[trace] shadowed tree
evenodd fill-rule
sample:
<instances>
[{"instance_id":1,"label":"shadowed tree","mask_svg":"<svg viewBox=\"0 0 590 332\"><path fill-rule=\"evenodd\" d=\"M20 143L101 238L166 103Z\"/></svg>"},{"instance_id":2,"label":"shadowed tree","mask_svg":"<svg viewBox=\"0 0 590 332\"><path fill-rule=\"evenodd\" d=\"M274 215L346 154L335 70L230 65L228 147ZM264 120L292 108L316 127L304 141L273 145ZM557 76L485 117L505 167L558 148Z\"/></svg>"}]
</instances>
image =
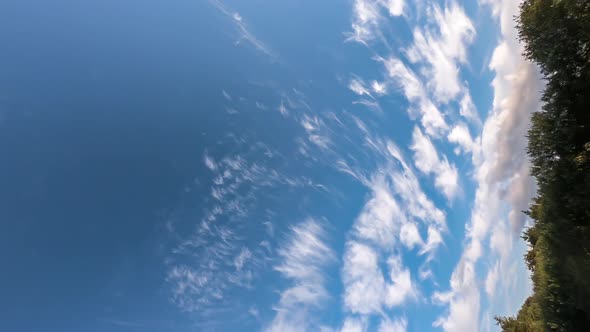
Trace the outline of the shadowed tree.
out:
<instances>
[{"instance_id":1,"label":"shadowed tree","mask_svg":"<svg viewBox=\"0 0 590 332\"><path fill-rule=\"evenodd\" d=\"M533 226L524 232L523 239L529 243L530 249L525 255L525 262L532 272L533 293L525 302L516 317L497 317L496 321L503 331L587 331L590 327L590 0L525 0L520 7L520 14L516 19L520 39L525 45L524 57L538 64L547 85L542 97L543 108L532 116L532 123L529 133L528 151L531 161L531 174L537 178L538 194L527 214L534 222Z\"/></svg>"}]
</instances>

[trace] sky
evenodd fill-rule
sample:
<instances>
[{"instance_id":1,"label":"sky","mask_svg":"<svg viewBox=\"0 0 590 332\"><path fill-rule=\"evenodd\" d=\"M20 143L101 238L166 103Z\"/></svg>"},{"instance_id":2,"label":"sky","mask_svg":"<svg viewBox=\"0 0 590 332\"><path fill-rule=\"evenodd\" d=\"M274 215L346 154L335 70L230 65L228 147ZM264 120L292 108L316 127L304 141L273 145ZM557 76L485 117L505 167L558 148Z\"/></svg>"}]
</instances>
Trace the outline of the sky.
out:
<instances>
[{"instance_id":1,"label":"sky","mask_svg":"<svg viewBox=\"0 0 590 332\"><path fill-rule=\"evenodd\" d=\"M21 332L218 331L379 331L496 331L493 316L514 314L532 290L522 256L527 248L519 235L529 222L523 212L536 192L525 150L530 113L540 109L539 98L543 87L537 67L523 60L513 21L519 3L511 0L348 0L344 1L256 0L56 0L10 0L0 2L0 262L0 330Z\"/></svg>"}]
</instances>

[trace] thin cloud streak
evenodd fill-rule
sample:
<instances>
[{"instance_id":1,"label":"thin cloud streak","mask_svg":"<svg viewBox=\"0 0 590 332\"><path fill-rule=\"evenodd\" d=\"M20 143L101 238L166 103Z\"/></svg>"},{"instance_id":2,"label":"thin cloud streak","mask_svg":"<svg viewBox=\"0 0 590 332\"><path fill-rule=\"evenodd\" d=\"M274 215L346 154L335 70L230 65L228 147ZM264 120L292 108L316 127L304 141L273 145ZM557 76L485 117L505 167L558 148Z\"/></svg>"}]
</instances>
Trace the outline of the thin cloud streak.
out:
<instances>
[{"instance_id":1,"label":"thin cloud streak","mask_svg":"<svg viewBox=\"0 0 590 332\"><path fill-rule=\"evenodd\" d=\"M259 51L271 58L276 59L277 57L276 53L267 45L256 37L250 30L239 13L232 10L229 7L219 0L209 0L209 4L210 3L222 13L226 16L231 19L238 31L240 38L237 42L239 43L242 40L246 41Z\"/></svg>"},{"instance_id":2,"label":"thin cloud streak","mask_svg":"<svg viewBox=\"0 0 590 332\"><path fill-rule=\"evenodd\" d=\"M382 34L381 30L387 16L392 17L401 16L405 14L406 8L405 0L355 0L353 4L353 21L351 26L352 32L348 33L347 40L357 42L366 45L373 40L379 38L382 42L386 42Z\"/></svg>"},{"instance_id":3,"label":"thin cloud streak","mask_svg":"<svg viewBox=\"0 0 590 332\"><path fill-rule=\"evenodd\" d=\"M444 194L448 201L453 201L459 190L459 177L456 167L449 162L446 156L439 157L438 152L429 138L424 135L418 127L414 127L413 140L410 148L414 153L414 162L416 167L424 174L434 174L435 178L435 187Z\"/></svg>"},{"instance_id":4,"label":"thin cloud streak","mask_svg":"<svg viewBox=\"0 0 590 332\"><path fill-rule=\"evenodd\" d=\"M460 82L457 62L465 63L466 59L466 46L472 42L475 36L475 29L471 21L460 6L454 1L450 1L450 6L442 8L436 4L430 6L427 12L429 20L434 23L435 28L431 29L416 28L413 33L414 41L412 45L407 51L408 58L413 63L421 64L424 71L424 75L428 80L428 86L437 101L446 103L455 98L464 88Z\"/></svg>"},{"instance_id":5,"label":"thin cloud streak","mask_svg":"<svg viewBox=\"0 0 590 332\"><path fill-rule=\"evenodd\" d=\"M400 89L410 103L410 107L407 111L411 117L419 118L422 125L428 135L435 137L439 137L448 131L449 127L443 115L429 97L422 83L416 74L398 58L392 57L385 59L379 56L377 60L382 62L390 79L393 80L392 84Z\"/></svg>"},{"instance_id":6,"label":"thin cloud streak","mask_svg":"<svg viewBox=\"0 0 590 332\"><path fill-rule=\"evenodd\" d=\"M325 287L325 281L324 270L327 266L335 261L335 254L327 243L327 235L319 220L309 219L302 223L292 227L287 241L278 251L281 261L275 268L283 277L291 282L290 286L281 292L279 303L275 307L276 314L272 322L265 330L269 332L298 331L313 330L316 326L313 317L309 314L312 310L320 308L323 302L328 299L329 295Z\"/></svg>"}]
</instances>

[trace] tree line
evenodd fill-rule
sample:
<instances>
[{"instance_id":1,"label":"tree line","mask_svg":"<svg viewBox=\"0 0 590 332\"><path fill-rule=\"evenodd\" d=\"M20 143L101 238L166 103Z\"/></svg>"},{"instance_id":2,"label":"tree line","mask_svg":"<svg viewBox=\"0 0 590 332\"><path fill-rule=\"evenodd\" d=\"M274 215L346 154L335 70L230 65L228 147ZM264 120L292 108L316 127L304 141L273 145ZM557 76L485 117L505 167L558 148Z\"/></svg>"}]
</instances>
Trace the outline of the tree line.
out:
<instances>
[{"instance_id":1,"label":"tree line","mask_svg":"<svg viewBox=\"0 0 590 332\"><path fill-rule=\"evenodd\" d=\"M526 0L521 3L519 15L515 18L520 40L525 44L524 57L538 64L546 84L542 97L543 108L532 115L527 148L531 163L531 173L537 179L538 191L526 213L533 221L533 225L525 230L522 237L530 246L524 258L528 267L532 272L533 294L527 299L514 317L497 317L496 321L503 331L590 331L590 0Z\"/></svg>"}]
</instances>

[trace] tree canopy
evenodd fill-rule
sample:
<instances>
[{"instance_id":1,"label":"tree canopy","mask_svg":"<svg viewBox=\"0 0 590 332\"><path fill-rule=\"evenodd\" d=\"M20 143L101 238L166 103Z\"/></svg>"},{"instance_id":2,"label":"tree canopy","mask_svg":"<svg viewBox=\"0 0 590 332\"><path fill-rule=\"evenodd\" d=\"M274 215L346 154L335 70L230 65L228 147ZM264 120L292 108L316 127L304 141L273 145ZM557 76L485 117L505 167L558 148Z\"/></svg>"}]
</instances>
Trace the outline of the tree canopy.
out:
<instances>
[{"instance_id":1,"label":"tree canopy","mask_svg":"<svg viewBox=\"0 0 590 332\"><path fill-rule=\"evenodd\" d=\"M538 64L547 85L542 97L543 109L532 115L531 126L528 135L528 151L531 161L531 174L537 178L538 191L527 214L535 223L523 233L523 239L529 243L529 249L525 256L525 261L532 273L533 293L525 302L515 317L497 317L496 321L504 331L588 331L590 327L590 0L524 0L520 7L520 13L516 20L520 39L525 45L524 57Z\"/></svg>"}]
</instances>

